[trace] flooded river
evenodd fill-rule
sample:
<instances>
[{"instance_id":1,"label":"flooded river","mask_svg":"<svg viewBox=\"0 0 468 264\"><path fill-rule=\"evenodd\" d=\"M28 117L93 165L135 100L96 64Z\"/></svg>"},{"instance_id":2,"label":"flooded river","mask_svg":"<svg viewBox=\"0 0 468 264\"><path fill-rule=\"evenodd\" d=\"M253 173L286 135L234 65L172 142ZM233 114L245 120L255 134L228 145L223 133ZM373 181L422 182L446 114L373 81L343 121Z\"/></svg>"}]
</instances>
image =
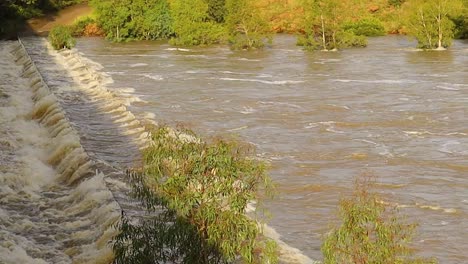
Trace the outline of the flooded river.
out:
<instances>
[{"instance_id":1,"label":"flooded river","mask_svg":"<svg viewBox=\"0 0 468 264\"><path fill-rule=\"evenodd\" d=\"M272 162L271 175L279 185L277 198L266 205L272 214L271 224L282 236L284 240L314 259L321 259L320 239L335 218L339 198L350 193L354 177L363 174L373 174L379 179L378 189L388 199L403 206L401 211L420 224L415 242L418 253L424 256L435 256L443 263L467 263L466 242L468 238L468 108L468 42L455 41L453 48L445 52L423 52L412 49L415 45L405 38L392 36L371 39L368 48L346 50L338 52L305 52L294 45L295 37L282 35L276 38L273 46L262 51L234 52L223 46L199 48L175 48L163 43L141 42L117 44L98 39L79 39L77 49L86 57L102 65L100 71L109 75L115 81L107 87L129 99L131 112L142 118L151 118L160 123L183 124L204 135L234 134L256 146L260 156Z\"/></svg>"},{"instance_id":2,"label":"flooded river","mask_svg":"<svg viewBox=\"0 0 468 264\"><path fill-rule=\"evenodd\" d=\"M139 161L138 150L147 145L147 134L142 127L146 121L186 126L205 136L218 135L234 135L255 145L259 156L271 164L271 175L278 184L278 196L265 204L272 214L271 225L286 243L313 259L321 259L321 238L335 220L339 198L350 194L355 177L363 174L378 177L377 190L390 202L397 203L410 220L420 223L414 246L419 255L437 257L441 263L468 263L466 241L468 237L468 42L456 41L450 50L443 52L424 52L413 50L415 44L402 37L391 36L371 39L368 48L329 52L305 52L295 45L294 36L278 35L273 46L261 51L233 52L226 47L176 48L156 42L110 43L102 39L84 38L78 41L77 50L57 53L51 50L43 39L35 37L24 38L24 43L0 42L0 53L5 62L0 68L0 263L108 263L113 254L106 243L115 232L113 225L121 213L136 215L141 213L128 197L122 169ZM293 249L290 253L303 260Z\"/></svg>"}]
</instances>

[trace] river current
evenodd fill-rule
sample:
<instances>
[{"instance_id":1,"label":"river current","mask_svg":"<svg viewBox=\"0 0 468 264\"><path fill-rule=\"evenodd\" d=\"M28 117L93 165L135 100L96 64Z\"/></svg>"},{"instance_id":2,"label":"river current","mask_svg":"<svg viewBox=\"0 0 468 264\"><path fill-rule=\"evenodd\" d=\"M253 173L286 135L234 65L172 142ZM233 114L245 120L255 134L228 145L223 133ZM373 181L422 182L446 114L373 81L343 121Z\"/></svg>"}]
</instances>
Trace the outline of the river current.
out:
<instances>
[{"instance_id":1,"label":"river current","mask_svg":"<svg viewBox=\"0 0 468 264\"><path fill-rule=\"evenodd\" d=\"M377 177L377 191L383 194L384 200L398 206L402 214L420 224L413 245L419 255L437 257L441 263L467 263L466 242L468 235L468 124L468 43L456 40L450 50L442 52L422 52L414 49L415 44L402 37L390 36L370 39L369 47L332 52L306 52L295 46L294 36L278 35L273 45L263 50L234 52L223 46L192 48L175 48L160 42L111 43L99 38L82 38L74 50L54 52L43 38L27 37L21 42L0 42L0 54L4 61L0 69L0 263L108 263L113 256L108 242L115 232L115 224L123 213L137 220L142 211L129 196L123 169L139 164L139 150L147 145L147 133L144 128L146 122L188 126L203 136L233 135L256 146L259 157L271 163L270 175L278 185L278 196L265 204L272 215L267 234L280 242L282 263L311 263L313 259L321 259L320 246L322 237L335 221L339 199L350 194L355 176L370 175Z\"/></svg>"},{"instance_id":2,"label":"river current","mask_svg":"<svg viewBox=\"0 0 468 264\"><path fill-rule=\"evenodd\" d=\"M420 224L414 245L420 255L437 257L441 263L467 263L466 242L468 238L468 96L468 43L456 40L451 50L440 52L422 52L414 49L415 44L402 37L390 36L370 39L369 46L363 49L349 49L337 52L307 52L296 46L294 36L280 35L275 38L273 46L260 51L234 52L224 46L195 48L175 48L163 43L148 42L110 43L100 39L79 39L77 49L82 55L103 66L99 71L106 74L114 81L108 88L129 99L131 111L138 116L173 125L182 124L204 135L234 134L256 146L260 157L271 162L271 175L278 184L278 196L266 205L272 215L271 224L288 244L298 248L311 258L321 259L320 240L335 218L339 198L349 194L355 176L370 174L378 178L378 191L384 194L385 198L400 205L401 212Z\"/></svg>"}]
</instances>

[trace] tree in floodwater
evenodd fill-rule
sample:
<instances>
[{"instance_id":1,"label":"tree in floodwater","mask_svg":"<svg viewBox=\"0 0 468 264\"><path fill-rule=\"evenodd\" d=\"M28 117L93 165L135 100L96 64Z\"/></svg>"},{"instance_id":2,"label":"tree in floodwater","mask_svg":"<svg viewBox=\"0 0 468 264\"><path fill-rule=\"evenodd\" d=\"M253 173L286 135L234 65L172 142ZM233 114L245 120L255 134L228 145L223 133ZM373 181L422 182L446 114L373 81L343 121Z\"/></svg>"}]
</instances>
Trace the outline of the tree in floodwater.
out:
<instances>
[{"instance_id":1,"label":"tree in floodwater","mask_svg":"<svg viewBox=\"0 0 468 264\"><path fill-rule=\"evenodd\" d=\"M204 0L174 0L170 2L171 6L171 12L174 22L173 26L175 34L175 38L171 39L171 44L176 45L206 45L224 42L226 35L226 31L224 26L210 19L208 2Z\"/></svg>"},{"instance_id":2,"label":"tree in floodwater","mask_svg":"<svg viewBox=\"0 0 468 264\"><path fill-rule=\"evenodd\" d=\"M375 181L372 177L364 176L356 179L352 196L341 200L339 213L340 219L340 225L333 229L326 235L323 243L321 249L324 256L324 264L354 264L358 263L401 264L434 264L438 262L434 259L421 258L413 256L410 246L416 224L408 223L399 213L396 207L383 201L381 196L371 190L375 187Z\"/></svg>"},{"instance_id":3,"label":"tree in floodwater","mask_svg":"<svg viewBox=\"0 0 468 264\"><path fill-rule=\"evenodd\" d=\"M128 39L147 40L166 39L173 35L172 24L172 20L167 0L91 0L90 4L95 10L97 17L97 21L99 25L106 33L107 38L117 41L120 41Z\"/></svg>"},{"instance_id":4,"label":"tree in floodwater","mask_svg":"<svg viewBox=\"0 0 468 264\"><path fill-rule=\"evenodd\" d=\"M226 24L229 34L229 40L234 49L246 49L259 48L263 47L266 43L271 41L271 30L267 20L263 16L259 9L255 4L256 2L252 0L226 0L226 7L227 13L226 20Z\"/></svg>"},{"instance_id":5,"label":"tree in floodwater","mask_svg":"<svg viewBox=\"0 0 468 264\"><path fill-rule=\"evenodd\" d=\"M302 5L304 12L304 17L303 26L305 33L303 37L299 39L298 44L312 49L335 50L341 47L358 46L367 46L366 38L363 36L357 36L352 32L344 30L343 26L350 16L347 12L347 8L346 3L340 0L303 0Z\"/></svg>"},{"instance_id":6,"label":"tree in floodwater","mask_svg":"<svg viewBox=\"0 0 468 264\"><path fill-rule=\"evenodd\" d=\"M450 45L454 36L454 30L455 26L451 18L456 16L462 13L464 8L462 0L412 0L405 3L406 16L406 25L408 33L416 38L419 47L425 49L444 49Z\"/></svg>"}]
</instances>

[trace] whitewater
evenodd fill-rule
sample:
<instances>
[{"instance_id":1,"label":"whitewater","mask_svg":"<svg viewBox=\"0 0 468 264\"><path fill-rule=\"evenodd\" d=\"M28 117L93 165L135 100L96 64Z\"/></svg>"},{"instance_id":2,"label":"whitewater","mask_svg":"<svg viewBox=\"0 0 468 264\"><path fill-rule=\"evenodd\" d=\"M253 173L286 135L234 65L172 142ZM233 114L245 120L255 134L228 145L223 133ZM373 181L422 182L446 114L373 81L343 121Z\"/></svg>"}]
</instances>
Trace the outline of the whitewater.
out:
<instances>
[{"instance_id":1,"label":"whitewater","mask_svg":"<svg viewBox=\"0 0 468 264\"><path fill-rule=\"evenodd\" d=\"M113 259L110 241L117 232L116 226L122 214L137 219L144 214L138 203L128 197L130 190L126 182L124 169L140 165L140 151L149 143L146 125L155 124L154 120L137 118L128 109L128 105L138 99L112 92L105 88L107 84L112 82L112 78L97 72L100 65L84 58L76 50L55 52L44 38L27 37L22 40L0 42L0 55L3 59L0 69L0 250L0 263L110 263ZM314 263L298 250L282 242L275 230L267 226L265 230L266 235L275 238L279 243L282 263Z\"/></svg>"}]
</instances>

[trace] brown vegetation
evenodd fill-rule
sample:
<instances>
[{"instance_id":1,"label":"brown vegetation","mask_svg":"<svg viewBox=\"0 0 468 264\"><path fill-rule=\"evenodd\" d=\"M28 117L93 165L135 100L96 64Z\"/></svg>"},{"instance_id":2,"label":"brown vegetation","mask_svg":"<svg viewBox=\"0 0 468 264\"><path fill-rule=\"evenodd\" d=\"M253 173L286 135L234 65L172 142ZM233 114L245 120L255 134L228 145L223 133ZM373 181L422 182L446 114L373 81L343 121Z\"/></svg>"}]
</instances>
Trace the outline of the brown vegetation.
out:
<instances>
[{"instance_id":1,"label":"brown vegetation","mask_svg":"<svg viewBox=\"0 0 468 264\"><path fill-rule=\"evenodd\" d=\"M86 25L82 34L82 36L89 37L104 36L105 34L101 28L96 24L98 23L93 23Z\"/></svg>"}]
</instances>

